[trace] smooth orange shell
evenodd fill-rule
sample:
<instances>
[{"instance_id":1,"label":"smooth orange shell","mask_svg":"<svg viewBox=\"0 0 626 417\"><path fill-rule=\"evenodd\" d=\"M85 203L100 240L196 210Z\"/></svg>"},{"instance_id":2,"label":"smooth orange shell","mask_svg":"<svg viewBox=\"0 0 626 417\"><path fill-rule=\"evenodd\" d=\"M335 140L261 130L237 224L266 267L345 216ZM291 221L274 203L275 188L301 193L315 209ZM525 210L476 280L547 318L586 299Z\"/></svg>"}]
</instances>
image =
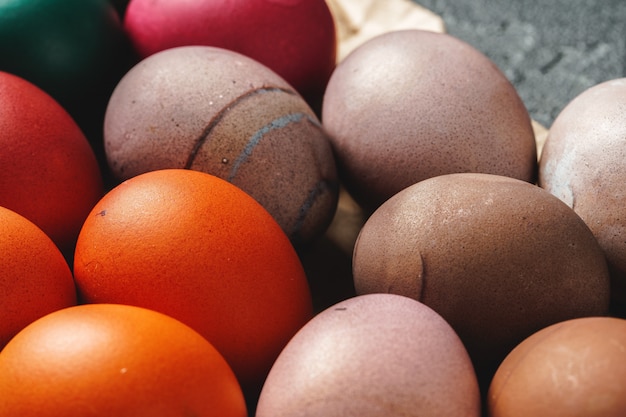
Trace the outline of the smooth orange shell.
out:
<instances>
[{"instance_id":1,"label":"smooth orange shell","mask_svg":"<svg viewBox=\"0 0 626 417\"><path fill-rule=\"evenodd\" d=\"M32 221L51 237L64 254L73 252L75 241L83 221L93 206L103 194L103 182L99 166L92 148L80 128L60 104L37 86L17 76L4 72L0 72L0 168L0 205L13 210Z\"/></svg>"},{"instance_id":2,"label":"smooth orange shell","mask_svg":"<svg viewBox=\"0 0 626 417\"><path fill-rule=\"evenodd\" d=\"M242 392L232 371L218 351L195 331L171 317L146 309L131 306L97 304L75 306L52 313L31 324L16 336L0 354L0 415L27 417L66 416L94 416L140 417L147 416L246 417L246 408Z\"/></svg>"},{"instance_id":3,"label":"smooth orange shell","mask_svg":"<svg viewBox=\"0 0 626 417\"><path fill-rule=\"evenodd\" d=\"M29 220L9 209L0 206L0 350L18 332L33 321L55 310L71 306L76 304L76 290L70 268L58 248L44 232Z\"/></svg>"},{"instance_id":4,"label":"smooth orange shell","mask_svg":"<svg viewBox=\"0 0 626 417\"><path fill-rule=\"evenodd\" d=\"M193 327L214 344L226 358L244 385L258 385L264 378L275 358L289 339L312 315L312 301L305 273L295 250L278 224L262 206L240 189L220 178L198 171L178 169L168 169L144 173L122 183L102 198L88 217L79 236L76 248L74 272L82 301L93 303L121 303L147 307L170 315Z\"/></svg>"},{"instance_id":5,"label":"smooth orange shell","mask_svg":"<svg viewBox=\"0 0 626 417\"><path fill-rule=\"evenodd\" d=\"M531 335L514 348L501 364L491 383L487 404L490 417L520 417L524 416L547 417L567 416L572 417L620 417L626 415L626 332L626 320L614 317L599 317L595 316L568 320L548 326Z\"/></svg>"}]
</instances>

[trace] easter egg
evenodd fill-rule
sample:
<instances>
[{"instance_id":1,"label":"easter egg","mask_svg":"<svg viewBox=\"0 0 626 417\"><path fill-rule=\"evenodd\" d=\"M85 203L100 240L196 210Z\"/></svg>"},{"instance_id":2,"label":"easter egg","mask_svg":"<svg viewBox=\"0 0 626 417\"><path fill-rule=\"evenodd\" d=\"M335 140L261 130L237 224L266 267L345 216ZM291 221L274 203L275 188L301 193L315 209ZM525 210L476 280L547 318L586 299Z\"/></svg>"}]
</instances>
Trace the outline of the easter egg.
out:
<instances>
[{"instance_id":1,"label":"easter egg","mask_svg":"<svg viewBox=\"0 0 626 417\"><path fill-rule=\"evenodd\" d=\"M157 52L179 46L196 45L215 46L235 51L259 61L280 75L312 104L321 102L321 96L335 64L337 45L335 25L330 9L324 0L189 0L185 1L171 0L131 0L128 5L124 21L124 26L134 46L143 58Z\"/></svg>"},{"instance_id":2,"label":"easter egg","mask_svg":"<svg viewBox=\"0 0 626 417\"><path fill-rule=\"evenodd\" d=\"M312 315L312 302L306 275L294 248L280 227L267 211L241 189L215 176L194 170L169 169L153 171L133 177L112 189L96 204L83 225L76 247L74 274L81 301L87 303L117 303L135 305L156 310L178 319L193 328L209 340L225 357L245 389L253 391L259 386L277 355L290 338Z\"/></svg>"},{"instance_id":3,"label":"easter egg","mask_svg":"<svg viewBox=\"0 0 626 417\"><path fill-rule=\"evenodd\" d=\"M518 417L526 416L549 417L563 416L580 417L618 417L626 414L626 320L614 317L586 317L556 323L532 334L512 350L499 367L491 384L487 404L489 417Z\"/></svg>"},{"instance_id":4,"label":"easter egg","mask_svg":"<svg viewBox=\"0 0 626 417\"><path fill-rule=\"evenodd\" d=\"M307 244L323 233L329 225L336 210L338 195L336 166L329 139L313 111L294 89L273 71L258 62L236 52L208 46L189 46L170 49L150 56L139 63L121 79L110 98L104 122L104 146L111 171L120 181L151 170L171 168L187 168L219 176L249 193L271 213L295 245Z\"/></svg>"},{"instance_id":5,"label":"easter egg","mask_svg":"<svg viewBox=\"0 0 626 417\"><path fill-rule=\"evenodd\" d=\"M360 232L354 250L352 270L357 294L380 293L393 293L411 297L429 306L450 323L465 344L484 388L502 360L523 339L543 327L567 319L608 313L610 292L608 267L603 252L591 231L579 216L559 199L536 185L515 178L483 173L460 173L437 176L417 183L399 192L384 203L369 217Z\"/></svg>"},{"instance_id":6,"label":"easter egg","mask_svg":"<svg viewBox=\"0 0 626 417\"><path fill-rule=\"evenodd\" d=\"M329 81L323 100L322 121L331 139L342 181L354 199L369 213L397 192L417 182L438 175L462 172L478 172L507 176L531 182L536 181L537 151L530 117L516 90L506 77L483 53L449 34L413 29L388 32L370 39L356 48L338 64Z\"/></svg>"},{"instance_id":7,"label":"easter egg","mask_svg":"<svg viewBox=\"0 0 626 417\"><path fill-rule=\"evenodd\" d=\"M109 0L13 0L0 3L0 70L12 73L30 81L55 98L75 119L83 129L92 128L96 123L100 129L106 101L115 84L134 59L118 13ZM94 138L92 144L97 145L100 138Z\"/></svg>"},{"instance_id":8,"label":"easter egg","mask_svg":"<svg viewBox=\"0 0 626 417\"><path fill-rule=\"evenodd\" d=\"M74 306L51 313L34 322L20 332L0 353L0 416L49 417L62 415L68 417L94 417L203 416L247 417L246 407L241 389L230 367L214 346L194 330L173 318L151 310L126 305L95 304Z\"/></svg>"},{"instance_id":9,"label":"easter egg","mask_svg":"<svg viewBox=\"0 0 626 417\"><path fill-rule=\"evenodd\" d=\"M476 377L469 357L460 339L445 320L425 305L409 298L390 294L370 294L350 298L340 302L319 313L291 339L274 364L262 389L255 417L282 416L389 416L457 416L480 417L480 398Z\"/></svg>"},{"instance_id":10,"label":"easter egg","mask_svg":"<svg viewBox=\"0 0 626 417\"><path fill-rule=\"evenodd\" d=\"M71 271L61 252L51 239L31 221L13 211L0 206L0 351L6 343L22 329L35 320L51 312L77 304L76 291Z\"/></svg>"},{"instance_id":11,"label":"easter egg","mask_svg":"<svg viewBox=\"0 0 626 417\"><path fill-rule=\"evenodd\" d=\"M71 257L79 230L88 213L104 192L102 175L94 152L82 131L71 116L48 94L33 84L20 77L4 72L0 72L0 164L0 205L19 213L40 227L57 245L67 257Z\"/></svg>"},{"instance_id":12,"label":"easter egg","mask_svg":"<svg viewBox=\"0 0 626 417\"><path fill-rule=\"evenodd\" d=\"M559 198L576 212L588 225L598 240L607 257L612 279L612 296L615 312L626 316L626 192L623 185L626 181L626 130L626 79L614 79L594 86L583 92L566 105L550 127L539 166L539 185Z\"/></svg>"}]
</instances>

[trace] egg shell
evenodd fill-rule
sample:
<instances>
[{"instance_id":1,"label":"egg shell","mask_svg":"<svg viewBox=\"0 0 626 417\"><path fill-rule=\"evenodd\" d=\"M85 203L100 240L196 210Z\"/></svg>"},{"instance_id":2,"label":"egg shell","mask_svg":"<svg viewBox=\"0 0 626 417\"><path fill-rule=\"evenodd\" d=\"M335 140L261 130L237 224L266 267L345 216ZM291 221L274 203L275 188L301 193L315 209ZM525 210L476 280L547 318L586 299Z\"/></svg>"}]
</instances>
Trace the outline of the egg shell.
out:
<instances>
[{"instance_id":1,"label":"egg shell","mask_svg":"<svg viewBox=\"0 0 626 417\"><path fill-rule=\"evenodd\" d=\"M178 0L134 0L129 3L124 20L124 26L135 47L142 57L173 47L192 45L203 45L220 47L239 52L264 64L284 78L312 104L321 102L322 94L336 62L337 38L334 19L325 0L188 0L183 2Z\"/></svg>"},{"instance_id":2,"label":"egg shell","mask_svg":"<svg viewBox=\"0 0 626 417\"><path fill-rule=\"evenodd\" d=\"M73 269L80 300L84 303L113 303L135 305L156 310L183 321L211 341L226 358L246 391L257 392L270 367L282 348L296 331L312 317L312 303L306 275L295 250L277 223L261 205L239 188L215 176L193 170L167 169L148 172L129 179L111 190L96 204L84 223L77 241Z\"/></svg>"},{"instance_id":3,"label":"egg shell","mask_svg":"<svg viewBox=\"0 0 626 417\"><path fill-rule=\"evenodd\" d=\"M15 212L0 205L0 350L21 330L35 320L56 310L75 305L77 301L76 290L71 270L59 249L54 243L42 230L29 220Z\"/></svg>"},{"instance_id":4,"label":"egg shell","mask_svg":"<svg viewBox=\"0 0 626 417\"><path fill-rule=\"evenodd\" d=\"M107 100L116 83L135 58L132 52L117 11L109 0L13 0L0 3L0 70L12 73L28 80L51 95L70 113L83 129L98 124L98 130L102 130L102 119ZM97 146L101 138L88 135L92 145Z\"/></svg>"},{"instance_id":5,"label":"egg shell","mask_svg":"<svg viewBox=\"0 0 626 417\"><path fill-rule=\"evenodd\" d=\"M466 345L482 383L489 381L500 362L513 347L534 332L553 323L582 316L607 314L609 300L609 274L602 250L586 224L562 201L535 185L516 179L490 174L461 173L444 175L422 181L396 194L370 216L361 230L354 249L353 270L356 294L379 293L396 293L419 300L433 309L451 324Z\"/></svg>"},{"instance_id":6,"label":"egg shell","mask_svg":"<svg viewBox=\"0 0 626 417\"><path fill-rule=\"evenodd\" d=\"M205 46L190 46L170 49L150 56L131 69L120 81L110 98L104 122L104 146L111 170L116 177L123 180L151 170L170 168L186 168L206 172L223 178L250 194L268 210L295 244L305 244L316 238L328 227L336 210L338 195L336 166L328 138L315 114L300 95L283 79L267 67L243 55L225 49Z\"/></svg>"},{"instance_id":7,"label":"egg shell","mask_svg":"<svg viewBox=\"0 0 626 417\"><path fill-rule=\"evenodd\" d=\"M465 348L452 328L436 312L416 301L402 296L387 294L372 294L347 299L332 306L315 316L291 339L274 364L263 387L256 411L256 417L277 416L356 416L363 417L387 415L418 416L457 416L476 417L480 415L480 400L476 376Z\"/></svg>"},{"instance_id":8,"label":"egg shell","mask_svg":"<svg viewBox=\"0 0 626 417\"><path fill-rule=\"evenodd\" d=\"M564 416L577 417L620 417L626 415L626 320L613 317L587 317L561 322L540 330L521 342L504 360L495 375L489 391L488 406L490 417L520 417L525 416L548 417Z\"/></svg>"},{"instance_id":9,"label":"egg shell","mask_svg":"<svg viewBox=\"0 0 626 417\"><path fill-rule=\"evenodd\" d=\"M323 101L322 120L335 150L341 176L348 190L362 206L372 211L392 195L406 187L429 177L456 172L482 172L509 176L531 182L536 178L537 152L530 117L516 90L501 71L481 52L451 35L415 29L388 32L363 43L338 64L329 81Z\"/></svg>"},{"instance_id":10,"label":"egg shell","mask_svg":"<svg viewBox=\"0 0 626 417\"><path fill-rule=\"evenodd\" d=\"M93 150L83 132L67 111L47 93L29 81L10 73L0 72L0 161L0 205L15 211L33 222L47 234L67 257L71 257L79 230L88 213L104 192L101 172Z\"/></svg>"},{"instance_id":11,"label":"egg shell","mask_svg":"<svg viewBox=\"0 0 626 417\"><path fill-rule=\"evenodd\" d=\"M539 165L539 185L561 199L577 213L588 225L598 240L607 257L612 279L612 296L615 308L620 308L623 315L626 311L626 191L624 187L626 178L626 79L614 79L596 85L583 92L566 105L550 128Z\"/></svg>"}]
</instances>

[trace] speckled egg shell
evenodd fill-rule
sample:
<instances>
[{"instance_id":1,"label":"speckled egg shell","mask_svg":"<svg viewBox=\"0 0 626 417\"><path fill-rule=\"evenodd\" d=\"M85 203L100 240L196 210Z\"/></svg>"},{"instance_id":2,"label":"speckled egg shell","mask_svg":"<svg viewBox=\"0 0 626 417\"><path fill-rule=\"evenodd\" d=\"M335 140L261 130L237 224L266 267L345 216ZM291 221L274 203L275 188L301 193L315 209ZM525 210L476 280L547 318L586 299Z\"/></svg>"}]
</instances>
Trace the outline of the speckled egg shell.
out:
<instances>
[{"instance_id":1,"label":"speckled egg shell","mask_svg":"<svg viewBox=\"0 0 626 417\"><path fill-rule=\"evenodd\" d=\"M401 191L387 201L368 218L359 235L353 254L353 273L357 294L378 293L396 293L419 300L439 313L458 333L468 349L481 379L490 377L499 363L514 346L532 333L552 323L581 316L607 314L609 298L609 275L604 255L590 230L575 212L554 196L537 186L520 180L491 174L461 173L444 175L422 181Z\"/></svg>"},{"instance_id":2,"label":"speckled egg shell","mask_svg":"<svg viewBox=\"0 0 626 417\"><path fill-rule=\"evenodd\" d=\"M476 377L467 352L457 335L443 319L430 308L409 298L390 294L372 294L347 299L324 310L307 323L289 342L273 365L263 387L256 412L256 417L283 416L315 417L340 416L368 417L381 416L431 417L440 416L480 417L480 398Z\"/></svg>"},{"instance_id":3,"label":"speckled egg shell","mask_svg":"<svg viewBox=\"0 0 626 417\"><path fill-rule=\"evenodd\" d=\"M487 402L490 417L524 417L528 416L553 417L565 416L578 417L621 417L626 415L626 320L613 317L588 317L561 322L540 330L523 341L509 354L498 369L491 385Z\"/></svg>"},{"instance_id":4,"label":"speckled egg shell","mask_svg":"<svg viewBox=\"0 0 626 417\"><path fill-rule=\"evenodd\" d=\"M294 243L308 242L322 233L331 221L336 208L338 192L335 162L328 138L315 114L301 96L297 94L287 82L263 65L238 53L219 48L203 46L190 46L170 49L148 57L131 69L121 80L110 98L104 124L104 142L107 159L113 173L118 179L123 180L148 171L167 168L187 168L209 173L227 180L250 194L271 213Z\"/></svg>"},{"instance_id":5,"label":"speckled egg shell","mask_svg":"<svg viewBox=\"0 0 626 417\"><path fill-rule=\"evenodd\" d=\"M509 176L531 182L536 180L537 152L531 122L527 111L516 90L501 71L484 55L469 45L447 34L416 30L401 30L380 35L357 48L340 63L332 74L323 100L322 121L330 136L336 153L341 176L351 194L364 207L373 209L400 190L421 180L438 175L459 172L482 172Z\"/></svg>"},{"instance_id":6,"label":"speckled egg shell","mask_svg":"<svg viewBox=\"0 0 626 417\"><path fill-rule=\"evenodd\" d=\"M585 91L570 102L559 114L550 128L539 165L539 185L558 197L571 207L588 225L598 240L606 255L611 272L613 288L612 294L615 301L626 305L626 95L626 78L607 81Z\"/></svg>"}]
</instances>

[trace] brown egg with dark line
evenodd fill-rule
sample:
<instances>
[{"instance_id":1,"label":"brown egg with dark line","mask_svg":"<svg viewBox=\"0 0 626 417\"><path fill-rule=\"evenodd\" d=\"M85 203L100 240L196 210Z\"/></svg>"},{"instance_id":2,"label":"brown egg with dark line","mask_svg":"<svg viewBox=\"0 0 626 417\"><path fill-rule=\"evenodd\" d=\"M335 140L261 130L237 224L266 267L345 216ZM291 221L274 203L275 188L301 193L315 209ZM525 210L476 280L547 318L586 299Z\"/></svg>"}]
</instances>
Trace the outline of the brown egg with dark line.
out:
<instances>
[{"instance_id":1,"label":"brown egg with dark line","mask_svg":"<svg viewBox=\"0 0 626 417\"><path fill-rule=\"evenodd\" d=\"M395 293L411 297L431 307L452 325L467 347L483 384L487 383L499 363L517 343L539 329L559 321L583 316L607 314L609 303L609 274L603 252L588 227L574 211L553 195L533 184L513 178L490 174L460 173L443 175L425 180L406 188L388 200L368 218L360 233L354 250L353 269L355 286L357 294L380 293Z\"/></svg>"},{"instance_id":2,"label":"brown egg with dark line","mask_svg":"<svg viewBox=\"0 0 626 417\"><path fill-rule=\"evenodd\" d=\"M190 46L169 49L150 56L137 64L120 80L109 101L104 124L104 142L107 159L112 172L120 181L151 170L170 168L186 168L206 172L227 180L250 194L273 215L295 245L306 244L322 234L329 225L336 210L338 190L335 162L328 138L317 117L301 96L284 80L268 68L246 56L224 49L205 46Z\"/></svg>"}]
</instances>

